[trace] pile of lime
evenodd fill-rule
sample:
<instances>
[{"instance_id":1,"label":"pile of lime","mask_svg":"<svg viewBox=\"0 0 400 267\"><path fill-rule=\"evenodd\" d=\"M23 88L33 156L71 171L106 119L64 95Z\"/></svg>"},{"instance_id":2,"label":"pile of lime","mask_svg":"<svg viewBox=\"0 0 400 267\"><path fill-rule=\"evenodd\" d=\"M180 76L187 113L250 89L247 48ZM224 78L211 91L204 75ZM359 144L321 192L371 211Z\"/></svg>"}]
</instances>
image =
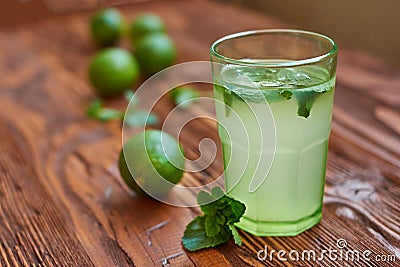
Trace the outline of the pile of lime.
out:
<instances>
[{"instance_id":1,"label":"pile of lime","mask_svg":"<svg viewBox=\"0 0 400 267\"><path fill-rule=\"evenodd\" d=\"M172 65L176 57L176 49L172 40L167 34L165 25L160 17L152 13L144 13L139 15L127 26L122 14L116 8L108 8L98 12L92 17L90 26L93 39L100 46L115 46L105 48L98 52L91 61L88 72L90 81L98 94L104 96L118 95L128 90L138 79L141 73L148 75L154 74ZM131 138L124 146L120 154L119 163L120 174L127 185L139 194L157 197L164 195L176 184L180 181L183 175L185 160L182 148L175 138L164 132L156 130L146 130ZM105 121L115 117L119 119L123 118L123 113L117 110L102 108L100 100L92 104L88 111L91 116ZM123 35L127 34L132 45L132 51L116 46ZM186 100L187 96L181 98ZM99 116L104 114L108 116Z\"/></svg>"},{"instance_id":2,"label":"pile of lime","mask_svg":"<svg viewBox=\"0 0 400 267\"><path fill-rule=\"evenodd\" d=\"M138 79L140 73L149 76L154 74L170 66L174 63L176 56L176 49L172 40L166 32L166 28L162 19L154 13L147 13L139 14L128 26L121 13L116 8L108 8L98 12L92 17L90 26L92 36L95 42L102 46L107 46L116 45L123 35L128 35L132 45L132 51L120 47L106 48L95 55L89 67L89 78L97 93L104 96L117 95L130 88Z\"/></svg>"}]
</instances>

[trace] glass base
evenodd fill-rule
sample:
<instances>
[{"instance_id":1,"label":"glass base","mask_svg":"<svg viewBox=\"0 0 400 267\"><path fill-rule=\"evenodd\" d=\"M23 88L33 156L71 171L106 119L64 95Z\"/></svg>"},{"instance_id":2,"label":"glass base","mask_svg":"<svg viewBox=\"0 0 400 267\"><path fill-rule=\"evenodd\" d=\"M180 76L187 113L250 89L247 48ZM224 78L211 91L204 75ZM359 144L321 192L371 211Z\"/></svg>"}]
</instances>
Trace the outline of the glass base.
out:
<instances>
[{"instance_id":1,"label":"glass base","mask_svg":"<svg viewBox=\"0 0 400 267\"><path fill-rule=\"evenodd\" d=\"M320 222L322 217L322 205L317 211L310 215L295 221L284 221L280 222L272 221L256 221L246 217L242 217L239 223L234 225L247 232L257 236L295 236L309 229Z\"/></svg>"}]
</instances>

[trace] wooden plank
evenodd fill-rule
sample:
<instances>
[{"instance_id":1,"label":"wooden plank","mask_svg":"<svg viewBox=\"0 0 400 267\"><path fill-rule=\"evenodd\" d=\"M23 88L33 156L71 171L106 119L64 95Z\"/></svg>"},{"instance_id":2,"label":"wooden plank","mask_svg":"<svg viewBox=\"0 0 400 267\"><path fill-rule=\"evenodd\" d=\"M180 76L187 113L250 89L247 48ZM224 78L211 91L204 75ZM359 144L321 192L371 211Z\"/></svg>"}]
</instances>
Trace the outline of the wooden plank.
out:
<instances>
[{"instance_id":1,"label":"wooden plank","mask_svg":"<svg viewBox=\"0 0 400 267\"><path fill-rule=\"evenodd\" d=\"M239 248L231 242L216 248L193 253L183 250L180 240L187 223L199 213L198 209L172 207L149 199L144 199L130 193L120 179L116 164L121 146L121 132L119 123L102 124L85 118L85 108L95 96L88 83L86 74L88 62L97 50L90 40L87 26L90 13L81 13L41 22L26 28L21 26L13 31L0 33L0 117L4 130L0 131L2 149L0 167L6 178L0 180L0 203L1 229L0 263L5 266L40 264L48 266L64 265L73 266L159 266L168 261L173 266L338 266L337 262L327 259L322 262L305 261L283 262L275 258L271 261L259 261L256 253L266 245L271 249L298 250L336 248L336 240L344 237L348 243L348 249L373 250L375 254L395 254L399 261L399 172L400 168L399 137L397 124L399 109L399 70L362 54L342 50L339 62L338 81L328 164L326 190L323 219L319 225L299 236L282 238L256 237L240 231L245 244ZM204 1L157 1L122 7L125 17L133 17L141 11L154 11L161 15L178 47L179 55L178 62L197 60L208 60L208 48L215 38L234 32L257 28L286 27L284 23L268 17L231 6ZM199 154L197 141L204 137L218 138L215 126L204 120L194 121L183 133L181 139L189 157L196 158ZM223 171L220 151L215 162L203 173L185 174L183 185L198 185L217 177ZM163 119L173 106L168 100L155 110ZM110 105L122 108L127 104L121 97L105 102ZM209 114L209 108L196 105L189 112L195 114ZM389 262L363 262L359 266L394 266ZM37 214L27 207L45 207L45 212ZM147 235L147 230L160 223L165 225ZM15 181L21 181L19 191L14 185ZM181 113L175 120L182 119L185 114ZM128 43L122 41L121 46L129 47ZM353 264L340 261L340 265Z\"/></svg>"},{"instance_id":2,"label":"wooden plank","mask_svg":"<svg viewBox=\"0 0 400 267\"><path fill-rule=\"evenodd\" d=\"M0 241L1 261L3 266L17 266L62 265L66 266L75 264L79 262L86 266L94 266L84 249L72 228L67 224L61 207L57 205L53 197L44 188L43 182L38 176L31 162L29 153L24 153L18 149L15 143L15 132L6 128L3 120L0 127L2 133L0 141L0 195L1 199L0 212Z\"/></svg>"}]
</instances>

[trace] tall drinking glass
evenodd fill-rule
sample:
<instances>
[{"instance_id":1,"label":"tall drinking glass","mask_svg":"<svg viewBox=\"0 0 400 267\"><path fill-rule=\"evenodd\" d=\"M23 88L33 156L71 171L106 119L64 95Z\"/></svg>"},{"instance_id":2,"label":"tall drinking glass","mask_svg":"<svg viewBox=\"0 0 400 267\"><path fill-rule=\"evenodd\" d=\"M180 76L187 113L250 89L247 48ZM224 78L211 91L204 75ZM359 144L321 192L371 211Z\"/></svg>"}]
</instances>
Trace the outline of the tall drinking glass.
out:
<instances>
[{"instance_id":1,"label":"tall drinking glass","mask_svg":"<svg viewBox=\"0 0 400 267\"><path fill-rule=\"evenodd\" d=\"M217 117L219 124L218 128L223 150L225 184L228 194L246 204L246 212L237 226L253 234L263 236L289 236L296 235L310 228L319 222L322 216L322 203L326 170L327 148L330 131L338 48L332 39L316 33L294 30L261 30L233 34L217 40L211 47L211 59L213 63L213 75Z\"/></svg>"}]
</instances>

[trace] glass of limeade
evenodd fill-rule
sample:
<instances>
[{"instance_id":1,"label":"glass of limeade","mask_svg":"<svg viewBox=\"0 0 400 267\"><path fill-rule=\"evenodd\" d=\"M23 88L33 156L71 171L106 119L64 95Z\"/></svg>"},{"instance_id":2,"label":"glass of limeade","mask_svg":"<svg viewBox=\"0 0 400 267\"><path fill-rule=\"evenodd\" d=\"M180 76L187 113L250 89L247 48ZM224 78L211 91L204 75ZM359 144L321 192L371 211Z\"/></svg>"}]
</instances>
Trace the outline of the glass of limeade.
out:
<instances>
[{"instance_id":1,"label":"glass of limeade","mask_svg":"<svg viewBox=\"0 0 400 267\"><path fill-rule=\"evenodd\" d=\"M259 30L233 34L217 40L211 47L211 57L218 128L223 150L225 184L228 194L246 204L246 212L237 226L250 233L261 236L294 236L318 224L322 216L322 205L326 168L327 151L331 122L338 48L333 40L320 34L296 30Z\"/></svg>"}]
</instances>

